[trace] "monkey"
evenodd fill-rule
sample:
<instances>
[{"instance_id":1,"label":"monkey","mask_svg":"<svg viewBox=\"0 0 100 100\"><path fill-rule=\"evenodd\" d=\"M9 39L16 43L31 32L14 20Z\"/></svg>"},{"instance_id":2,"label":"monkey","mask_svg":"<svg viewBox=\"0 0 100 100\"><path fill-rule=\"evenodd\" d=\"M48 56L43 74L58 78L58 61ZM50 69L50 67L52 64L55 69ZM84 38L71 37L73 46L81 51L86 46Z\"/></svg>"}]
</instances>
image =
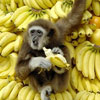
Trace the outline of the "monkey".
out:
<instances>
[{"instance_id":1,"label":"monkey","mask_svg":"<svg viewBox=\"0 0 100 100\"><path fill-rule=\"evenodd\" d=\"M30 83L32 87L35 91L39 92L41 97L41 100L50 100L49 96L50 96L51 93L62 92L66 90L68 86L69 76L69 70L65 69L61 69L56 67L52 69L52 65L50 61L45 58L46 57L43 50L43 47L49 48L51 49L53 53L62 55L67 59L68 63L72 66L71 61L69 50L68 48L64 46L65 35L70 35L70 34L73 30L75 28L79 26L84 12L85 10L86 0L75 0L71 12L65 17L60 19L55 23L53 23L49 21L43 19L39 19L34 21L29 24L27 29L25 33L24 34L24 38L22 46L19 52L17 63L15 68L16 76L23 80L29 77ZM42 72L41 70L42 68Z\"/></svg>"}]
</instances>

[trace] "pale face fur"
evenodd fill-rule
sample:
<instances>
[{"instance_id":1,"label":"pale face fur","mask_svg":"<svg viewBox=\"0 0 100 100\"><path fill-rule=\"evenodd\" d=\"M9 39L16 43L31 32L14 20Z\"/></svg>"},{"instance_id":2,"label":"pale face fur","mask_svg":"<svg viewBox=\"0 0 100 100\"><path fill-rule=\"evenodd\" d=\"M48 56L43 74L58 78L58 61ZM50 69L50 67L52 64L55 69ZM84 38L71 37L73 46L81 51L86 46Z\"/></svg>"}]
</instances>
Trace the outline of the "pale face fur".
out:
<instances>
[{"instance_id":1,"label":"pale face fur","mask_svg":"<svg viewBox=\"0 0 100 100\"><path fill-rule=\"evenodd\" d=\"M47 37L47 33L45 29L43 27L39 26L34 26L30 27L28 31L29 35L28 41L30 46L32 47L30 48L33 48L35 50L41 50L49 41L49 37Z\"/></svg>"}]
</instances>

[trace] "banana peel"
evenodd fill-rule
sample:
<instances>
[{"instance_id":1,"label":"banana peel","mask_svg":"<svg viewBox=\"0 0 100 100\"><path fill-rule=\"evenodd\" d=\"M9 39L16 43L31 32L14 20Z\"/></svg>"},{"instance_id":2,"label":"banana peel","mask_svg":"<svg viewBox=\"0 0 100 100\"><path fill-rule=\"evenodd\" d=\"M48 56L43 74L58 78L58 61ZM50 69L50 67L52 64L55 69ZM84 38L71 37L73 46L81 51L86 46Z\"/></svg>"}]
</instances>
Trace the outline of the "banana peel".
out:
<instances>
[{"instance_id":1,"label":"banana peel","mask_svg":"<svg viewBox=\"0 0 100 100\"><path fill-rule=\"evenodd\" d=\"M47 49L44 47L43 46L44 53L45 51L46 58L50 60L54 67L55 66L56 66L60 68L65 68L69 70L70 66L70 64L68 64L66 59L64 59L66 58L59 54L53 54L51 50L52 49Z\"/></svg>"}]
</instances>

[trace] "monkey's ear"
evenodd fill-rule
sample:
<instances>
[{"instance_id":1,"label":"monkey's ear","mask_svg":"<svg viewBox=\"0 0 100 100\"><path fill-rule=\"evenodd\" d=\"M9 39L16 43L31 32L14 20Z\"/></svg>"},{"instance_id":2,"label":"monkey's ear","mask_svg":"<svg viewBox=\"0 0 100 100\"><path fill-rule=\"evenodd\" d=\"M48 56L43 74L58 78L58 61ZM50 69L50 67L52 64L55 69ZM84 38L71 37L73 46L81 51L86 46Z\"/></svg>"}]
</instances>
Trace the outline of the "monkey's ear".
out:
<instances>
[{"instance_id":1,"label":"monkey's ear","mask_svg":"<svg viewBox=\"0 0 100 100\"><path fill-rule=\"evenodd\" d=\"M55 31L55 29L50 29L49 33L48 34L49 37L52 37L54 35Z\"/></svg>"}]
</instances>

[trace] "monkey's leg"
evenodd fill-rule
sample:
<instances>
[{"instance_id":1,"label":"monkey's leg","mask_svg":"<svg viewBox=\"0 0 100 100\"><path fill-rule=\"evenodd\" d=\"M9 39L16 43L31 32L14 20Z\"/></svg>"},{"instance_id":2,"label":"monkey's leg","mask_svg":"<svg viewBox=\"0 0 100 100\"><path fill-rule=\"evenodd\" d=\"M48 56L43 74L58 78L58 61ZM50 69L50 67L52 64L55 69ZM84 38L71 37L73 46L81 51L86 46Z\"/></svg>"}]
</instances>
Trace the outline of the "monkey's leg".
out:
<instances>
[{"instance_id":1,"label":"monkey's leg","mask_svg":"<svg viewBox=\"0 0 100 100\"><path fill-rule=\"evenodd\" d=\"M32 57L29 63L29 67L31 71L34 71L36 68L40 68L46 70L50 70L52 65L50 61L43 57Z\"/></svg>"},{"instance_id":2,"label":"monkey's leg","mask_svg":"<svg viewBox=\"0 0 100 100\"><path fill-rule=\"evenodd\" d=\"M49 97L52 91L52 90L51 86L47 85L48 86L43 87L41 91L41 100L50 100L50 98Z\"/></svg>"}]
</instances>

